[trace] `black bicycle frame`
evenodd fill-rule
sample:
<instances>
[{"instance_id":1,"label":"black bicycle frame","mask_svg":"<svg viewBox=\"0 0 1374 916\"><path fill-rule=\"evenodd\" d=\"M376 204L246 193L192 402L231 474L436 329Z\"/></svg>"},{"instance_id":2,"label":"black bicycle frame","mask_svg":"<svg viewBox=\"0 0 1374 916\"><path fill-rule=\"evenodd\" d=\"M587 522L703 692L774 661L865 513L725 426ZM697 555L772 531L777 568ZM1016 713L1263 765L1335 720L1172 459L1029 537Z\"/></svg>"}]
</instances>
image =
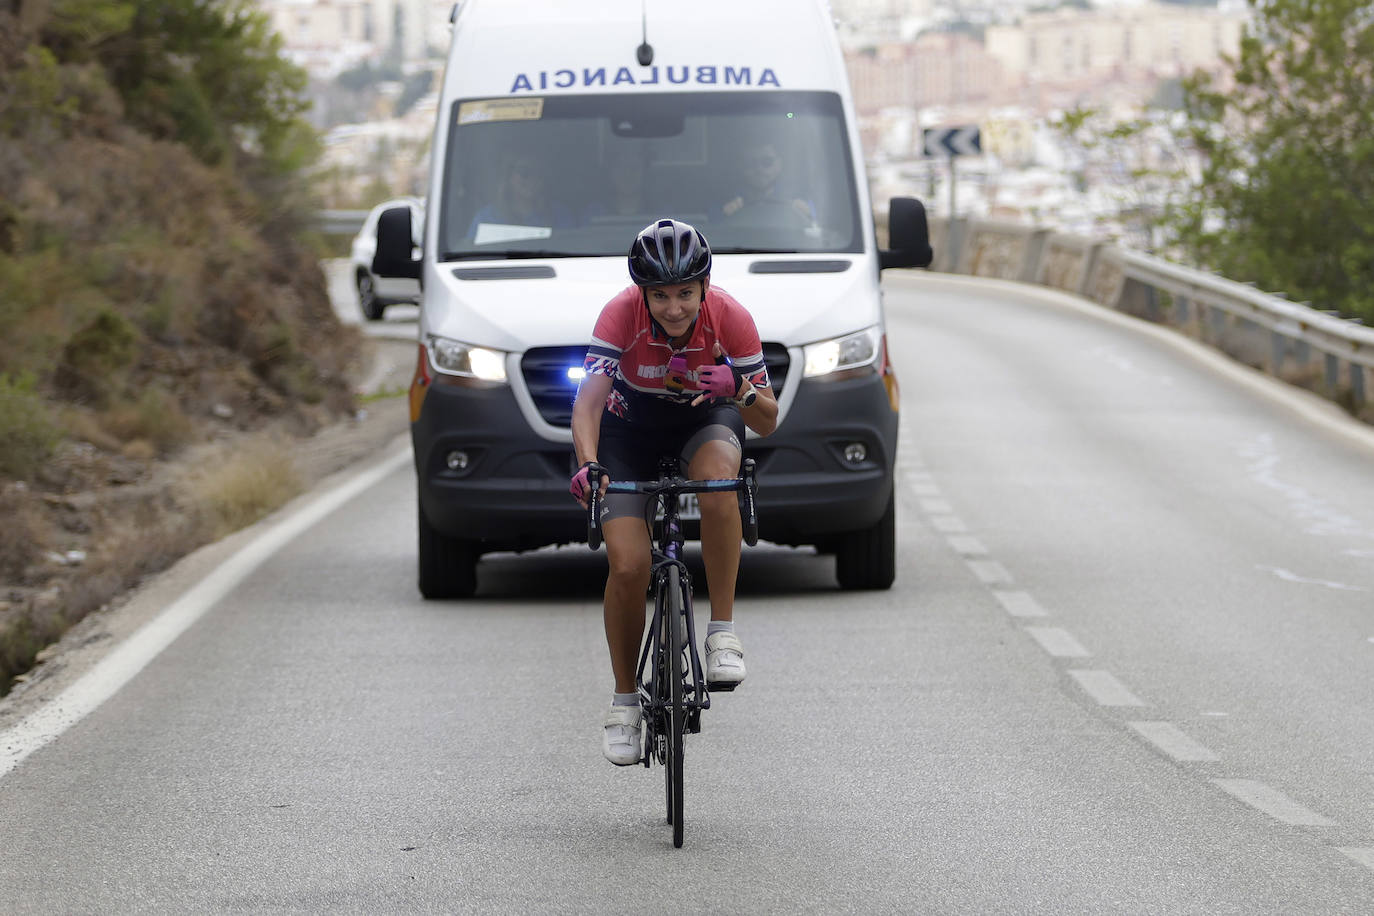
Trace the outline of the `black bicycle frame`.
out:
<instances>
[{"instance_id":1,"label":"black bicycle frame","mask_svg":"<svg viewBox=\"0 0 1374 916\"><path fill-rule=\"evenodd\" d=\"M679 515L679 496L684 493L735 491L742 494L743 540L752 547L757 541L757 527L755 462L751 458L743 460L740 477L715 480L686 480L679 476L677 460L666 459L660 463L658 481L610 481L607 492L647 494L651 496L646 521L651 525L661 508L659 543L653 548L651 578L656 600L639 661L637 683L643 705L650 714L650 728L655 730L664 713L663 691L655 691L659 671L653 660L662 637L663 616L660 610L668 604L665 592L670 586L669 568L678 568L678 585L681 592L693 686L692 695L684 700L688 710L688 729L692 734L700 732L700 712L710 705L700 658L696 646L690 573L682 558L684 544ZM601 543L600 513L601 496L599 487L601 468L595 467L590 477L588 544L595 550Z\"/></svg>"}]
</instances>

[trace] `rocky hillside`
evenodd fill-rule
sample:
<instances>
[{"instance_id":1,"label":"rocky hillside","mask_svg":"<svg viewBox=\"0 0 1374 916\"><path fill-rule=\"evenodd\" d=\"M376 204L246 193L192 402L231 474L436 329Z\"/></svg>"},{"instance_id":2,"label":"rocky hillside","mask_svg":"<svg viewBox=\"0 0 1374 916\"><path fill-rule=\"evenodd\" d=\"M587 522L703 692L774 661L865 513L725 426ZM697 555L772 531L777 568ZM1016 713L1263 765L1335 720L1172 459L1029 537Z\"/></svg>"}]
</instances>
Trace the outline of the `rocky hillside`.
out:
<instances>
[{"instance_id":1,"label":"rocky hillside","mask_svg":"<svg viewBox=\"0 0 1374 916\"><path fill-rule=\"evenodd\" d=\"M134 582L209 539L256 517L294 492L290 442L355 411L351 381L362 353L358 332L339 324L330 306L307 220L316 207L306 175L314 153L314 136L301 118L300 74L280 59L264 21L238 0L13 0L0 6L0 520L0 694L64 628Z\"/></svg>"}]
</instances>

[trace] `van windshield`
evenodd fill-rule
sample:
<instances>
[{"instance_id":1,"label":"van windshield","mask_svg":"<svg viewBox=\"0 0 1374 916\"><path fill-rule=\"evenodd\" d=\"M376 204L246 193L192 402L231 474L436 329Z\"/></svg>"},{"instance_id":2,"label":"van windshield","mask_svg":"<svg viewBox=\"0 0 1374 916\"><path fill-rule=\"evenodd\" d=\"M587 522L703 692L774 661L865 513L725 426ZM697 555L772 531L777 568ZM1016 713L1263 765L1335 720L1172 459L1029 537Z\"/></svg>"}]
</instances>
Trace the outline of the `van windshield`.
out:
<instances>
[{"instance_id":1,"label":"van windshield","mask_svg":"<svg viewBox=\"0 0 1374 916\"><path fill-rule=\"evenodd\" d=\"M860 252L863 238L843 108L838 94L819 92L734 92L557 96L455 101L445 156L438 250L440 260L487 258L625 255L636 232L659 217L671 216L697 225L719 253Z\"/></svg>"}]
</instances>

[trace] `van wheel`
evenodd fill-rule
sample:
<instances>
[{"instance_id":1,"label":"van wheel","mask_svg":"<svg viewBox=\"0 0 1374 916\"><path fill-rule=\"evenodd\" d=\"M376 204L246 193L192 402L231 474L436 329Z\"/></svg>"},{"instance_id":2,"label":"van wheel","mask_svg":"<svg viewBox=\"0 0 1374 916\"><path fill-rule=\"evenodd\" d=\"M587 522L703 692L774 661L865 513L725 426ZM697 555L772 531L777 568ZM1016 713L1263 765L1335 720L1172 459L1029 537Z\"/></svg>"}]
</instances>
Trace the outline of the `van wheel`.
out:
<instances>
[{"instance_id":1,"label":"van wheel","mask_svg":"<svg viewBox=\"0 0 1374 916\"><path fill-rule=\"evenodd\" d=\"M356 283L360 307L365 318L370 321L376 321L382 319L385 308L376 295L375 282L369 274L360 272L356 278Z\"/></svg>"},{"instance_id":2,"label":"van wheel","mask_svg":"<svg viewBox=\"0 0 1374 916\"><path fill-rule=\"evenodd\" d=\"M437 600L472 597L476 589L476 566L478 554L475 542L446 536L434 528L427 520L423 508L419 507L418 514L419 589L423 597L430 600Z\"/></svg>"},{"instance_id":3,"label":"van wheel","mask_svg":"<svg viewBox=\"0 0 1374 916\"><path fill-rule=\"evenodd\" d=\"M882 590L890 588L895 579L895 492L890 495L885 513L873 527L848 535L837 544L836 557L836 576L841 588L848 590Z\"/></svg>"}]
</instances>

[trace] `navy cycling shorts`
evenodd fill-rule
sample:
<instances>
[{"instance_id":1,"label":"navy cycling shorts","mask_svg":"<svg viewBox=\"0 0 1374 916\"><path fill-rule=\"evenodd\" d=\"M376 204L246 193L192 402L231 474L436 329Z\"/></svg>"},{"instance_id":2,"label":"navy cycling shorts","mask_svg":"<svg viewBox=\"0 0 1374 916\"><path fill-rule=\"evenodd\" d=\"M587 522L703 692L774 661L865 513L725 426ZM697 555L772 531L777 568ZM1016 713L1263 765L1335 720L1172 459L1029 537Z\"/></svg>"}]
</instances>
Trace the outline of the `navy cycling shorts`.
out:
<instances>
[{"instance_id":1,"label":"navy cycling shorts","mask_svg":"<svg viewBox=\"0 0 1374 916\"><path fill-rule=\"evenodd\" d=\"M603 413L598 446L598 463L606 469L612 481L644 481L657 479L660 459L670 457L678 459L683 473L701 445L712 440L726 441L742 452L745 429L739 410L731 403L711 405L704 410L684 411L684 422L672 425L648 427L627 422L607 412ZM602 520L624 517L644 517L649 497L643 494L609 493L603 503Z\"/></svg>"}]
</instances>

